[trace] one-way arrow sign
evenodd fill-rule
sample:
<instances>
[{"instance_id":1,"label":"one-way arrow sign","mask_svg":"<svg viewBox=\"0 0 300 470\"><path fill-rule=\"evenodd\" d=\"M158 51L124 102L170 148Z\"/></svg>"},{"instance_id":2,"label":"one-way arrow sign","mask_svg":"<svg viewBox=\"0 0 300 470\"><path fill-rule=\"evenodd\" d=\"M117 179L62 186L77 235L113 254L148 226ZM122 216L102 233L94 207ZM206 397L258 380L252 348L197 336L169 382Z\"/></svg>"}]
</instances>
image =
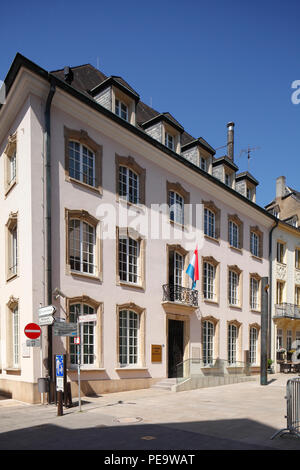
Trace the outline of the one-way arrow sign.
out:
<instances>
[{"instance_id":1,"label":"one-way arrow sign","mask_svg":"<svg viewBox=\"0 0 300 470\"><path fill-rule=\"evenodd\" d=\"M39 317L48 316L53 315L56 311L56 307L52 305L47 306L43 307L42 307L38 309L38 313Z\"/></svg>"}]
</instances>

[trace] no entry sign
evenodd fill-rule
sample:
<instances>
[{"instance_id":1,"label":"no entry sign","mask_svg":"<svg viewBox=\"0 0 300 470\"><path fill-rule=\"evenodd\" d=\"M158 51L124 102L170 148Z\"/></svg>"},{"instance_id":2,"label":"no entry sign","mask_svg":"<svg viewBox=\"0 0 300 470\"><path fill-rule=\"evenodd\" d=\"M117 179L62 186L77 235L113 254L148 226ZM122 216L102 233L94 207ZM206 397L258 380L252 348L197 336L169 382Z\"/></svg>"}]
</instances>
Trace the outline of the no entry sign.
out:
<instances>
[{"instance_id":1,"label":"no entry sign","mask_svg":"<svg viewBox=\"0 0 300 470\"><path fill-rule=\"evenodd\" d=\"M39 338L41 333L41 329L38 324L34 323L30 323L26 325L24 329L24 332L27 337L31 339L35 339Z\"/></svg>"}]
</instances>

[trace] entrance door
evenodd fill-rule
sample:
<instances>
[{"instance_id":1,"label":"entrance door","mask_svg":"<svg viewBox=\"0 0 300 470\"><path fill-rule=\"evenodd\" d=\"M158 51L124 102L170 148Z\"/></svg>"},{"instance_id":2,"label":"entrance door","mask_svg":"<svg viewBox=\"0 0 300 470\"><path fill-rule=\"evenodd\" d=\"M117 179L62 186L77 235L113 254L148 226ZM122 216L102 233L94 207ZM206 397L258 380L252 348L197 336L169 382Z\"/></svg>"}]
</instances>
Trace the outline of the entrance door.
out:
<instances>
[{"instance_id":1,"label":"entrance door","mask_svg":"<svg viewBox=\"0 0 300 470\"><path fill-rule=\"evenodd\" d=\"M178 364L182 363L183 359L184 349L184 322L176 320L168 320L168 377L182 376L183 371L183 367L176 368Z\"/></svg>"}]
</instances>

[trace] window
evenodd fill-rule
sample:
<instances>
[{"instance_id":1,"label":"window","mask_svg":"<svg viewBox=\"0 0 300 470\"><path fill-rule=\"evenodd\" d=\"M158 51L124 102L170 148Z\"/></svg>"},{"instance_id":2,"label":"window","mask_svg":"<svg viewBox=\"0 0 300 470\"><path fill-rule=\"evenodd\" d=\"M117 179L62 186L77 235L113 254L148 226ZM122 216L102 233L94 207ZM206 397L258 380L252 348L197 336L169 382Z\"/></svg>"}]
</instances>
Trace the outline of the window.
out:
<instances>
[{"instance_id":1,"label":"window","mask_svg":"<svg viewBox=\"0 0 300 470\"><path fill-rule=\"evenodd\" d=\"M12 313L12 317L13 337L13 365L14 369L19 367L20 355L19 347L20 343L19 326L19 310L17 305L13 310Z\"/></svg>"},{"instance_id":2,"label":"window","mask_svg":"<svg viewBox=\"0 0 300 470\"><path fill-rule=\"evenodd\" d=\"M277 329L277 350L278 350L283 347L283 330L281 329Z\"/></svg>"},{"instance_id":3,"label":"window","mask_svg":"<svg viewBox=\"0 0 300 470\"><path fill-rule=\"evenodd\" d=\"M78 142L70 141L69 144L69 176L81 182L94 187L96 186L95 161L95 154L86 147Z\"/></svg>"},{"instance_id":4,"label":"window","mask_svg":"<svg viewBox=\"0 0 300 470\"><path fill-rule=\"evenodd\" d=\"M127 121L128 121L128 108L126 104L121 101L117 99L115 101L115 114Z\"/></svg>"},{"instance_id":5,"label":"window","mask_svg":"<svg viewBox=\"0 0 300 470\"><path fill-rule=\"evenodd\" d=\"M10 279L18 274L18 232L17 213L11 213L8 221L6 225L7 227L7 237L8 235L7 244L7 279Z\"/></svg>"},{"instance_id":6,"label":"window","mask_svg":"<svg viewBox=\"0 0 300 470\"><path fill-rule=\"evenodd\" d=\"M173 136L167 132L165 132L165 147L166 145L169 149L174 150L174 136Z\"/></svg>"},{"instance_id":7,"label":"window","mask_svg":"<svg viewBox=\"0 0 300 470\"><path fill-rule=\"evenodd\" d=\"M296 286L295 289L295 305L298 307L300 307L300 286Z\"/></svg>"},{"instance_id":8,"label":"window","mask_svg":"<svg viewBox=\"0 0 300 470\"><path fill-rule=\"evenodd\" d=\"M180 286L181 288L183 281L183 274L184 260L183 256L178 253L175 250L174 257L174 282L175 286Z\"/></svg>"},{"instance_id":9,"label":"window","mask_svg":"<svg viewBox=\"0 0 300 470\"><path fill-rule=\"evenodd\" d=\"M250 200L252 200L252 189L248 188L247 189L247 198Z\"/></svg>"},{"instance_id":10,"label":"window","mask_svg":"<svg viewBox=\"0 0 300 470\"><path fill-rule=\"evenodd\" d=\"M253 277L251 277L250 280L250 305L251 309L255 310L259 310L259 280Z\"/></svg>"},{"instance_id":11,"label":"window","mask_svg":"<svg viewBox=\"0 0 300 470\"><path fill-rule=\"evenodd\" d=\"M209 208L204 208L204 231L205 235L210 236L208 237L216 238L216 218L215 213L208 209Z\"/></svg>"},{"instance_id":12,"label":"window","mask_svg":"<svg viewBox=\"0 0 300 470\"><path fill-rule=\"evenodd\" d=\"M237 328L234 324L229 324L228 327L228 364L233 366L236 362L237 356Z\"/></svg>"},{"instance_id":13,"label":"window","mask_svg":"<svg viewBox=\"0 0 300 470\"><path fill-rule=\"evenodd\" d=\"M250 248L251 254L257 257L259 256L259 238L257 234L253 232L251 232L250 239Z\"/></svg>"},{"instance_id":14,"label":"window","mask_svg":"<svg viewBox=\"0 0 300 470\"><path fill-rule=\"evenodd\" d=\"M84 221L76 219L71 219L69 222L69 262L71 270L91 274L95 274L95 251L96 239L95 228Z\"/></svg>"},{"instance_id":15,"label":"window","mask_svg":"<svg viewBox=\"0 0 300 470\"><path fill-rule=\"evenodd\" d=\"M283 303L284 284L283 282L277 281L276 292L276 304L280 305L281 304Z\"/></svg>"},{"instance_id":16,"label":"window","mask_svg":"<svg viewBox=\"0 0 300 470\"><path fill-rule=\"evenodd\" d=\"M170 190L169 195L170 219L170 220L179 224L184 225L184 201L183 197L176 192Z\"/></svg>"},{"instance_id":17,"label":"window","mask_svg":"<svg viewBox=\"0 0 300 470\"><path fill-rule=\"evenodd\" d=\"M286 347L287 351L290 351L292 348L292 330L287 330L286 343Z\"/></svg>"},{"instance_id":18,"label":"window","mask_svg":"<svg viewBox=\"0 0 300 470\"><path fill-rule=\"evenodd\" d=\"M120 281L132 283L136 284L140 282L139 271L139 253L140 249L139 242L133 239L128 237L129 238L119 238L119 271Z\"/></svg>"},{"instance_id":19,"label":"window","mask_svg":"<svg viewBox=\"0 0 300 470\"><path fill-rule=\"evenodd\" d=\"M230 187L231 187L231 175L230 175L227 173L225 173L225 184Z\"/></svg>"},{"instance_id":20,"label":"window","mask_svg":"<svg viewBox=\"0 0 300 470\"><path fill-rule=\"evenodd\" d=\"M280 242L277 242L277 262L284 264L285 254L285 244Z\"/></svg>"},{"instance_id":21,"label":"window","mask_svg":"<svg viewBox=\"0 0 300 470\"><path fill-rule=\"evenodd\" d=\"M9 136L7 145L4 151L6 157L5 164L5 196L9 192L16 182L17 174L17 133Z\"/></svg>"},{"instance_id":22,"label":"window","mask_svg":"<svg viewBox=\"0 0 300 470\"><path fill-rule=\"evenodd\" d=\"M250 364L257 364L257 352L258 336L258 332L257 328L251 326L250 331L249 351L249 358Z\"/></svg>"},{"instance_id":23,"label":"window","mask_svg":"<svg viewBox=\"0 0 300 470\"><path fill-rule=\"evenodd\" d=\"M239 305L239 275L236 271L229 270L229 293L228 291L229 299L229 304L235 306Z\"/></svg>"},{"instance_id":24,"label":"window","mask_svg":"<svg viewBox=\"0 0 300 470\"><path fill-rule=\"evenodd\" d=\"M119 313L119 362L121 367L129 365L134 365L138 364L139 354L139 315L131 310L121 310Z\"/></svg>"},{"instance_id":25,"label":"window","mask_svg":"<svg viewBox=\"0 0 300 470\"><path fill-rule=\"evenodd\" d=\"M204 270L203 275L203 289L204 299L209 300L215 300L215 284L216 270L215 266L207 262L204 262L203 269Z\"/></svg>"},{"instance_id":26,"label":"window","mask_svg":"<svg viewBox=\"0 0 300 470\"><path fill-rule=\"evenodd\" d=\"M295 251L295 268L300 270L300 249L296 248Z\"/></svg>"},{"instance_id":27,"label":"window","mask_svg":"<svg viewBox=\"0 0 300 470\"><path fill-rule=\"evenodd\" d=\"M70 182L82 185L102 194L102 146L98 145L94 140L90 138L86 131L82 130L78 131L69 129L65 127L64 129L65 143L65 168L66 180Z\"/></svg>"},{"instance_id":28,"label":"window","mask_svg":"<svg viewBox=\"0 0 300 470\"><path fill-rule=\"evenodd\" d=\"M137 174L129 168L123 166L119 166L119 194L120 198L125 199L125 200L134 204L139 204L139 175Z\"/></svg>"},{"instance_id":29,"label":"window","mask_svg":"<svg viewBox=\"0 0 300 470\"><path fill-rule=\"evenodd\" d=\"M232 221L229 221L229 242L232 247L239 248L239 228L237 224Z\"/></svg>"},{"instance_id":30,"label":"window","mask_svg":"<svg viewBox=\"0 0 300 470\"><path fill-rule=\"evenodd\" d=\"M214 325L212 322L208 321L204 321L202 327L202 333L203 355L203 362L205 366L213 364L214 347Z\"/></svg>"},{"instance_id":31,"label":"window","mask_svg":"<svg viewBox=\"0 0 300 470\"><path fill-rule=\"evenodd\" d=\"M94 365L95 361L95 332L96 324L95 320L90 322L86 322L80 323L80 330L81 343L79 346L74 343L74 338L70 337L70 361L71 365L78 365L78 347L82 366ZM79 303L70 305L70 310L69 321L77 323L78 319L78 316L85 315L90 315L95 314L95 309L88 305Z\"/></svg>"},{"instance_id":32,"label":"window","mask_svg":"<svg viewBox=\"0 0 300 470\"><path fill-rule=\"evenodd\" d=\"M206 158L205 158L201 156L200 157L200 166L201 170L205 171L206 173L207 171L207 162Z\"/></svg>"}]
</instances>

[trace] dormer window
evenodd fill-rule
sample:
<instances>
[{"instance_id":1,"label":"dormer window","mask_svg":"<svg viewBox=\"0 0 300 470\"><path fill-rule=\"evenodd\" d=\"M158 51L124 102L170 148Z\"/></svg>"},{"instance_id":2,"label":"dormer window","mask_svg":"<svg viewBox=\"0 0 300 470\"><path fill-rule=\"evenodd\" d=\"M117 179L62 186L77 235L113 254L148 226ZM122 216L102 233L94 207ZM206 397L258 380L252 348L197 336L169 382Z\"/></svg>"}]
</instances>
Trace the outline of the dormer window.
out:
<instances>
[{"instance_id":1,"label":"dormer window","mask_svg":"<svg viewBox=\"0 0 300 470\"><path fill-rule=\"evenodd\" d=\"M200 166L201 170L205 171L206 173L207 171L207 162L206 158L205 158L201 156L200 157Z\"/></svg>"},{"instance_id":2,"label":"dormer window","mask_svg":"<svg viewBox=\"0 0 300 470\"><path fill-rule=\"evenodd\" d=\"M174 150L174 136L170 134L167 132L165 132L165 144L169 149Z\"/></svg>"},{"instance_id":3,"label":"dormer window","mask_svg":"<svg viewBox=\"0 0 300 470\"><path fill-rule=\"evenodd\" d=\"M227 173L225 173L225 182L226 186L231 187L231 175Z\"/></svg>"},{"instance_id":4,"label":"dormer window","mask_svg":"<svg viewBox=\"0 0 300 470\"><path fill-rule=\"evenodd\" d=\"M252 200L252 189L251 188L247 188L247 198L250 200Z\"/></svg>"},{"instance_id":5,"label":"dormer window","mask_svg":"<svg viewBox=\"0 0 300 470\"><path fill-rule=\"evenodd\" d=\"M128 108L126 104L121 101L117 99L115 101L115 114L127 121L128 121Z\"/></svg>"}]
</instances>

